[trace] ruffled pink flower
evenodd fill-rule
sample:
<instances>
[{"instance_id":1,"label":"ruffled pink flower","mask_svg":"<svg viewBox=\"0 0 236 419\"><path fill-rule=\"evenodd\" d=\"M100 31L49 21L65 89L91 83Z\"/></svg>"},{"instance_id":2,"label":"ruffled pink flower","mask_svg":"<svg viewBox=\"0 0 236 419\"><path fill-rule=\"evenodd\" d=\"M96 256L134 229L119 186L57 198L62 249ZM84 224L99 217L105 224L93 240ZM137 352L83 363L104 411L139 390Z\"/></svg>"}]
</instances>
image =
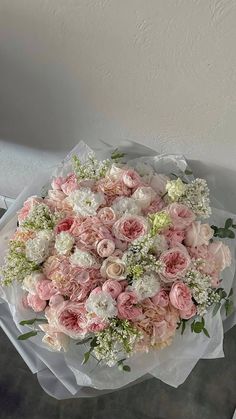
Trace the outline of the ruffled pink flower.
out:
<instances>
[{"instance_id":1,"label":"ruffled pink flower","mask_svg":"<svg viewBox=\"0 0 236 419\"><path fill-rule=\"evenodd\" d=\"M49 190L48 192L48 196L45 200L44 198L44 203L48 205L51 211L57 211L72 212L72 208L65 198L66 198L66 196L62 191L58 190Z\"/></svg>"},{"instance_id":2,"label":"ruffled pink flower","mask_svg":"<svg viewBox=\"0 0 236 419\"><path fill-rule=\"evenodd\" d=\"M63 302L64 300L63 296L59 294L55 294L57 295L53 295L50 299L49 302L49 306L52 307L53 307Z\"/></svg>"},{"instance_id":3,"label":"ruffled pink flower","mask_svg":"<svg viewBox=\"0 0 236 419\"><path fill-rule=\"evenodd\" d=\"M172 220L173 226L176 229L185 229L194 221L196 217L194 213L187 207L182 204L174 203L169 205L166 209L170 216Z\"/></svg>"},{"instance_id":4,"label":"ruffled pink flower","mask_svg":"<svg viewBox=\"0 0 236 419\"><path fill-rule=\"evenodd\" d=\"M183 319L187 320L193 317L197 314L197 310L196 306L192 301L192 303L188 308L184 310L180 310L180 315L181 319Z\"/></svg>"},{"instance_id":5,"label":"ruffled pink flower","mask_svg":"<svg viewBox=\"0 0 236 419\"><path fill-rule=\"evenodd\" d=\"M172 285L169 296L171 304L176 308L183 312L188 312L192 307L193 302L192 301L192 296L190 288L187 285L180 281L177 281Z\"/></svg>"},{"instance_id":6,"label":"ruffled pink flower","mask_svg":"<svg viewBox=\"0 0 236 419\"><path fill-rule=\"evenodd\" d=\"M27 296L27 300L28 306L32 308L35 312L40 312L45 310L47 304L45 300L40 299L38 295L36 295L29 293Z\"/></svg>"},{"instance_id":7,"label":"ruffled pink flower","mask_svg":"<svg viewBox=\"0 0 236 419\"><path fill-rule=\"evenodd\" d=\"M61 189L67 196L71 194L74 191L78 189L79 189L77 178L75 174L74 173L70 173L66 178L61 185Z\"/></svg>"},{"instance_id":8,"label":"ruffled pink flower","mask_svg":"<svg viewBox=\"0 0 236 419\"><path fill-rule=\"evenodd\" d=\"M57 290L54 285L52 281L50 280L43 279L38 281L35 286L36 292L38 296L41 300L49 300L53 295L57 293Z\"/></svg>"},{"instance_id":9,"label":"ruffled pink flower","mask_svg":"<svg viewBox=\"0 0 236 419\"><path fill-rule=\"evenodd\" d=\"M54 178L51 184L53 190L61 190L61 185L63 184L64 180L64 178L62 177L58 177Z\"/></svg>"},{"instance_id":10,"label":"ruffled pink flower","mask_svg":"<svg viewBox=\"0 0 236 419\"><path fill-rule=\"evenodd\" d=\"M154 296L151 299L154 305L161 306L159 307L164 307L168 306L169 302L169 297L168 293L164 290L162 289Z\"/></svg>"},{"instance_id":11,"label":"ruffled pink flower","mask_svg":"<svg viewBox=\"0 0 236 419\"><path fill-rule=\"evenodd\" d=\"M164 232L164 236L166 237L168 245L170 248L174 247L180 243L182 243L185 237L185 231L183 230L172 228L170 228L170 229Z\"/></svg>"},{"instance_id":12,"label":"ruffled pink flower","mask_svg":"<svg viewBox=\"0 0 236 419\"><path fill-rule=\"evenodd\" d=\"M143 210L143 213L146 217L148 214L152 214L160 211L165 207L165 203L164 202L161 198L160 196L157 196L152 202L149 206L149 207Z\"/></svg>"},{"instance_id":13,"label":"ruffled pink flower","mask_svg":"<svg viewBox=\"0 0 236 419\"><path fill-rule=\"evenodd\" d=\"M115 244L113 240L107 239L103 239L97 244L97 248L96 249L99 256L104 258L108 257L112 255L115 249Z\"/></svg>"},{"instance_id":14,"label":"ruffled pink flower","mask_svg":"<svg viewBox=\"0 0 236 419\"><path fill-rule=\"evenodd\" d=\"M18 219L19 223L22 223L28 216L33 207L39 203L43 202L43 199L32 196L33 197L28 198L24 203L23 207L21 209L18 213Z\"/></svg>"},{"instance_id":15,"label":"ruffled pink flower","mask_svg":"<svg viewBox=\"0 0 236 419\"><path fill-rule=\"evenodd\" d=\"M144 217L132 215L124 215L114 224L113 229L113 233L114 235L117 239L125 241L130 242L146 234L148 229L148 225L146 220Z\"/></svg>"},{"instance_id":16,"label":"ruffled pink flower","mask_svg":"<svg viewBox=\"0 0 236 419\"><path fill-rule=\"evenodd\" d=\"M55 229L55 233L58 234L62 232L69 231L75 219L74 217L68 217L63 219L56 225Z\"/></svg>"},{"instance_id":17,"label":"ruffled pink flower","mask_svg":"<svg viewBox=\"0 0 236 419\"><path fill-rule=\"evenodd\" d=\"M109 326L109 323L103 320L96 316L92 317L88 324L88 331L94 333L96 333L100 332L105 329Z\"/></svg>"},{"instance_id":18,"label":"ruffled pink flower","mask_svg":"<svg viewBox=\"0 0 236 419\"><path fill-rule=\"evenodd\" d=\"M141 185L142 183L142 181L139 175L136 171L132 169L127 169L123 174L122 178L124 185L128 187L128 188L135 189Z\"/></svg>"},{"instance_id":19,"label":"ruffled pink flower","mask_svg":"<svg viewBox=\"0 0 236 419\"><path fill-rule=\"evenodd\" d=\"M65 301L57 305L49 308L48 308L45 313L49 323L49 326L58 331L64 333L74 339L80 338L84 336L88 332L87 323L87 312L85 308L84 304L79 303L70 301Z\"/></svg>"},{"instance_id":20,"label":"ruffled pink flower","mask_svg":"<svg viewBox=\"0 0 236 419\"><path fill-rule=\"evenodd\" d=\"M176 247L162 253L160 257L160 261L163 262L164 267L162 271L161 276L164 282L172 282L179 278L183 277L191 262L189 255L183 246L179 245L182 247Z\"/></svg>"},{"instance_id":21,"label":"ruffled pink flower","mask_svg":"<svg viewBox=\"0 0 236 419\"><path fill-rule=\"evenodd\" d=\"M76 218L70 229L71 234L75 237L77 245L82 248L90 250L91 249L96 249L97 242L106 239L112 239L112 236L108 228L104 226L101 222L98 217L89 217L82 222L81 220Z\"/></svg>"},{"instance_id":22,"label":"ruffled pink flower","mask_svg":"<svg viewBox=\"0 0 236 419\"><path fill-rule=\"evenodd\" d=\"M102 287L102 291L109 293L112 297L114 299L116 299L121 293L123 288L119 281L113 280L109 280L105 281Z\"/></svg>"},{"instance_id":23,"label":"ruffled pink flower","mask_svg":"<svg viewBox=\"0 0 236 419\"><path fill-rule=\"evenodd\" d=\"M136 319L142 315L142 310L141 308L136 306L137 302L138 302L137 299L136 295L132 292L124 292L119 295L117 299L118 317L121 319L133 320Z\"/></svg>"},{"instance_id":24,"label":"ruffled pink flower","mask_svg":"<svg viewBox=\"0 0 236 419\"><path fill-rule=\"evenodd\" d=\"M127 187L124 183L121 178L114 179L107 177L105 177L97 182L97 190L102 192L109 197L126 196L130 196L132 192L130 188Z\"/></svg>"},{"instance_id":25,"label":"ruffled pink flower","mask_svg":"<svg viewBox=\"0 0 236 419\"><path fill-rule=\"evenodd\" d=\"M115 222L116 220L116 216L115 212L112 208L108 207L103 207L98 211L97 216L104 225L112 226Z\"/></svg>"}]
</instances>

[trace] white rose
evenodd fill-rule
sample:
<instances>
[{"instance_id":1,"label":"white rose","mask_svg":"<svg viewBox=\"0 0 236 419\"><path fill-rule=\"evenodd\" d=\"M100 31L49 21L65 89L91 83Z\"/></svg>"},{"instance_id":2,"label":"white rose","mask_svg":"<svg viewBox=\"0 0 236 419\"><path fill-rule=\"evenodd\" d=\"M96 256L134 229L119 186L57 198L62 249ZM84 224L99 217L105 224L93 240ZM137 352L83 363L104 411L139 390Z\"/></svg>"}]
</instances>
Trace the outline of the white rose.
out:
<instances>
[{"instance_id":1,"label":"white rose","mask_svg":"<svg viewBox=\"0 0 236 419\"><path fill-rule=\"evenodd\" d=\"M202 225L200 221L194 221L188 228L186 231L185 240L185 245L189 246L190 247L195 247L203 245L208 245L210 240L213 236L214 234L214 230L208 225L210 224L203 224Z\"/></svg>"},{"instance_id":2,"label":"white rose","mask_svg":"<svg viewBox=\"0 0 236 419\"><path fill-rule=\"evenodd\" d=\"M55 247L57 251L60 255L64 255L68 254L71 250L74 244L74 240L75 241L73 237L70 233L66 232L62 232L56 236Z\"/></svg>"},{"instance_id":3,"label":"white rose","mask_svg":"<svg viewBox=\"0 0 236 419\"><path fill-rule=\"evenodd\" d=\"M214 257L216 263L217 269L221 270L222 272L225 268L230 266L231 264L232 259L231 254L229 247L224 244L223 242L219 241L211 243L210 243L209 247L209 251Z\"/></svg>"},{"instance_id":4,"label":"white rose","mask_svg":"<svg viewBox=\"0 0 236 419\"><path fill-rule=\"evenodd\" d=\"M154 174L150 182L150 185L159 196L163 196L166 191L166 184L169 180L169 179L166 175L162 174Z\"/></svg>"},{"instance_id":5,"label":"white rose","mask_svg":"<svg viewBox=\"0 0 236 419\"><path fill-rule=\"evenodd\" d=\"M102 277L117 280L124 280L126 277L126 265L120 258L111 256L104 260L100 270Z\"/></svg>"},{"instance_id":6,"label":"white rose","mask_svg":"<svg viewBox=\"0 0 236 419\"><path fill-rule=\"evenodd\" d=\"M36 289L36 285L39 281L47 279L43 273L39 272L34 272L31 274L26 276L23 281L22 285L22 289L27 291L32 294L35 295L37 294Z\"/></svg>"},{"instance_id":7,"label":"white rose","mask_svg":"<svg viewBox=\"0 0 236 419\"><path fill-rule=\"evenodd\" d=\"M86 251L76 248L72 256L71 254L70 260L73 265L76 265L83 268L90 268L98 266L98 264L96 258L90 253Z\"/></svg>"},{"instance_id":8,"label":"white rose","mask_svg":"<svg viewBox=\"0 0 236 419\"><path fill-rule=\"evenodd\" d=\"M157 276L152 273L147 273L141 278L134 280L131 287L130 288L134 291L137 296L139 301L140 301L146 298L150 298L157 294L157 293L160 289L160 282Z\"/></svg>"},{"instance_id":9,"label":"white rose","mask_svg":"<svg viewBox=\"0 0 236 419\"><path fill-rule=\"evenodd\" d=\"M135 199L137 206L141 208L142 209L148 208L151 203L155 198L156 196L156 192L154 191L152 187L138 187L134 193L133 192L132 198Z\"/></svg>"}]
</instances>

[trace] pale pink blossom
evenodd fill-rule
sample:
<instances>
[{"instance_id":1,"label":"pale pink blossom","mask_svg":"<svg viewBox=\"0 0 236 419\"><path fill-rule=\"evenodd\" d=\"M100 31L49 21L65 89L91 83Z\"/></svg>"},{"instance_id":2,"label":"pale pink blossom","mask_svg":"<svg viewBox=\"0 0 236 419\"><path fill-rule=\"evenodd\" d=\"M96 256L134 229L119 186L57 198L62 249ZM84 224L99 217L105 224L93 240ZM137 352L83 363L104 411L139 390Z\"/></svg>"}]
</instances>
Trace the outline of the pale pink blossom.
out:
<instances>
[{"instance_id":1,"label":"pale pink blossom","mask_svg":"<svg viewBox=\"0 0 236 419\"><path fill-rule=\"evenodd\" d=\"M195 247L203 245L208 245L211 238L213 237L214 231L209 225L210 224L203 224L202 225L200 221L194 221L187 229L185 233L185 245L192 247Z\"/></svg>"},{"instance_id":2,"label":"pale pink blossom","mask_svg":"<svg viewBox=\"0 0 236 419\"><path fill-rule=\"evenodd\" d=\"M165 307L168 306L169 302L169 297L167 291L166 291L162 289L154 296L151 299L153 303L154 304L161 307Z\"/></svg>"},{"instance_id":3,"label":"pale pink blossom","mask_svg":"<svg viewBox=\"0 0 236 419\"><path fill-rule=\"evenodd\" d=\"M135 189L142 184L142 181L138 173L133 169L127 169L129 170L125 170L122 177L123 182L128 188Z\"/></svg>"},{"instance_id":4,"label":"pale pink blossom","mask_svg":"<svg viewBox=\"0 0 236 419\"><path fill-rule=\"evenodd\" d=\"M197 310L196 306L192 301L192 303L187 309L181 310L180 311L180 318L183 319L187 320L193 317L197 314Z\"/></svg>"},{"instance_id":5,"label":"pale pink blossom","mask_svg":"<svg viewBox=\"0 0 236 419\"><path fill-rule=\"evenodd\" d=\"M96 249L97 242L106 239L112 239L112 236L109 230L106 226L102 224L98 217L89 217L81 222L81 219L76 218L70 229L70 233L75 237L78 247L90 250L91 249Z\"/></svg>"},{"instance_id":6,"label":"pale pink blossom","mask_svg":"<svg viewBox=\"0 0 236 419\"><path fill-rule=\"evenodd\" d=\"M114 224L113 229L113 233L114 235L117 239L125 241L130 242L146 234L148 230L148 225L146 220L144 217L132 215L124 215Z\"/></svg>"},{"instance_id":7,"label":"pale pink blossom","mask_svg":"<svg viewBox=\"0 0 236 419\"><path fill-rule=\"evenodd\" d=\"M56 235L62 232L69 231L75 219L74 217L66 217L68 218L63 218L63 219L59 221L55 228Z\"/></svg>"},{"instance_id":8,"label":"pale pink blossom","mask_svg":"<svg viewBox=\"0 0 236 419\"><path fill-rule=\"evenodd\" d=\"M119 295L117 299L118 317L122 319L133 320L139 318L142 314L142 310L141 308L137 306L137 296L132 292L124 292Z\"/></svg>"},{"instance_id":9,"label":"pale pink blossom","mask_svg":"<svg viewBox=\"0 0 236 419\"><path fill-rule=\"evenodd\" d=\"M54 285L52 281L50 280L42 279L44 280L39 280L36 284L35 288L38 296L41 300L49 300L53 295L57 293L57 290Z\"/></svg>"},{"instance_id":10,"label":"pale pink blossom","mask_svg":"<svg viewBox=\"0 0 236 419\"><path fill-rule=\"evenodd\" d=\"M45 310L47 304L45 300L40 299L38 295L36 295L29 293L27 296L27 300L28 306L32 308L35 312L40 312Z\"/></svg>"},{"instance_id":11,"label":"pale pink blossom","mask_svg":"<svg viewBox=\"0 0 236 419\"><path fill-rule=\"evenodd\" d=\"M108 257L112 255L115 249L115 244L113 240L108 239L104 239L99 242L98 241L97 247L96 249L99 256L104 258Z\"/></svg>"},{"instance_id":12,"label":"pale pink blossom","mask_svg":"<svg viewBox=\"0 0 236 419\"><path fill-rule=\"evenodd\" d=\"M69 195L76 190L79 189L77 178L75 174L74 173L70 173L64 180L62 184L61 185L61 189L67 196Z\"/></svg>"},{"instance_id":13,"label":"pale pink blossom","mask_svg":"<svg viewBox=\"0 0 236 419\"><path fill-rule=\"evenodd\" d=\"M187 285L180 281L177 281L172 285L169 296L171 304L176 308L183 312L188 312L192 306L193 302L192 301L192 296L190 288Z\"/></svg>"},{"instance_id":14,"label":"pale pink blossom","mask_svg":"<svg viewBox=\"0 0 236 419\"><path fill-rule=\"evenodd\" d=\"M108 207L103 207L98 211L97 216L104 225L111 226L115 223L116 219L116 214L114 210L112 208Z\"/></svg>"},{"instance_id":15,"label":"pale pink blossom","mask_svg":"<svg viewBox=\"0 0 236 419\"><path fill-rule=\"evenodd\" d=\"M112 296L113 299L115 299L117 298L120 293L121 295L122 290L122 286L119 281L113 280L106 280L102 286L102 290L108 293Z\"/></svg>"},{"instance_id":16,"label":"pale pink blossom","mask_svg":"<svg viewBox=\"0 0 236 419\"><path fill-rule=\"evenodd\" d=\"M196 217L194 213L186 206L182 204L175 203L171 203L166 209L171 218L173 225L174 229L185 229L194 221Z\"/></svg>"},{"instance_id":17,"label":"pale pink blossom","mask_svg":"<svg viewBox=\"0 0 236 419\"><path fill-rule=\"evenodd\" d=\"M176 229L173 227L164 232L164 234L167 240L167 242L170 248L174 247L180 243L182 243L185 237L185 232L184 230Z\"/></svg>"},{"instance_id":18,"label":"pale pink blossom","mask_svg":"<svg viewBox=\"0 0 236 419\"><path fill-rule=\"evenodd\" d=\"M230 266L232 258L231 253L229 247L219 240L209 244L209 252L214 258L216 265L216 266L219 271L223 271L225 268Z\"/></svg>"},{"instance_id":19,"label":"pale pink blossom","mask_svg":"<svg viewBox=\"0 0 236 419\"><path fill-rule=\"evenodd\" d=\"M60 176L55 178L52 181L51 185L53 190L61 190L61 185L63 184L64 180L64 178Z\"/></svg>"},{"instance_id":20,"label":"pale pink blossom","mask_svg":"<svg viewBox=\"0 0 236 419\"><path fill-rule=\"evenodd\" d=\"M162 280L165 282L172 282L179 278L183 277L191 262L189 255L183 246L179 244L179 247L175 247L167 251L163 252L161 256L160 255L160 260L164 266L161 273Z\"/></svg>"},{"instance_id":21,"label":"pale pink blossom","mask_svg":"<svg viewBox=\"0 0 236 419\"><path fill-rule=\"evenodd\" d=\"M110 178L112 177L105 177L97 182L97 190L102 192L109 197L126 196L130 196L132 192L131 189L126 186L121 178L115 179Z\"/></svg>"}]
</instances>

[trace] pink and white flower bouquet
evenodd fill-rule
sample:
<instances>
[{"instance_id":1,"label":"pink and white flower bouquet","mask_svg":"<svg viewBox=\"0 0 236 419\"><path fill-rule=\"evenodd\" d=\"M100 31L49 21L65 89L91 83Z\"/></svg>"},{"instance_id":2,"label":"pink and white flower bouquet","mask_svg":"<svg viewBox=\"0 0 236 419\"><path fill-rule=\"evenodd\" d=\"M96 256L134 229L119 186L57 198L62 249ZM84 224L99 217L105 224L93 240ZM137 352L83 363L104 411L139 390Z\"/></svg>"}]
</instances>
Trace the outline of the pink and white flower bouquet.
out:
<instances>
[{"instance_id":1,"label":"pink and white flower bouquet","mask_svg":"<svg viewBox=\"0 0 236 419\"><path fill-rule=\"evenodd\" d=\"M21 331L20 340L31 339L38 345L42 345L53 351L62 351L69 367L74 373L78 383L99 388L115 388L134 380L148 372L170 383L170 378L165 379L165 370L171 369L175 358L181 360L183 370L189 359L190 370L199 357L210 352L221 357L222 332L222 321L219 310L224 303L228 313L231 309L232 259L230 248L221 240L233 238L236 226L230 217L220 226L208 224L211 211L208 186L204 179L194 179L186 164L183 171L165 173L159 172L155 157L136 159L127 163L122 163L123 154L116 151L110 158L100 162L89 152L84 156L73 155L58 169L44 195L29 196L17 213L17 228L10 239L2 271L2 290L15 289L13 305L22 314L17 324ZM225 291L221 280L230 268L230 279Z\"/></svg>"}]
</instances>

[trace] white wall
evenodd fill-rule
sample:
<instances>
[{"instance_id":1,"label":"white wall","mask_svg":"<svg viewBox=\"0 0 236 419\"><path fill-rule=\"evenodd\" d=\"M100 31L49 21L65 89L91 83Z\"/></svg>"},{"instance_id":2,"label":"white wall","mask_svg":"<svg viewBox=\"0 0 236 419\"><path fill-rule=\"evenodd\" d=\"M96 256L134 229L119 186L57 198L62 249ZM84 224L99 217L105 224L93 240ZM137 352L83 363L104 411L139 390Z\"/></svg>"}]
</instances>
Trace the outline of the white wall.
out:
<instances>
[{"instance_id":1,"label":"white wall","mask_svg":"<svg viewBox=\"0 0 236 419\"><path fill-rule=\"evenodd\" d=\"M224 188L228 188L231 207L235 204L231 193L235 193L236 125L236 0L15 0L0 0L0 137L2 141L0 145L0 192L14 197L25 182L39 167L52 164L57 157L49 153L55 150L62 155L82 138L90 143L99 138L111 139L114 143L119 138L130 138L150 146L161 152L179 152L203 162L202 171L213 170ZM43 154L34 150L47 150Z\"/></svg>"}]
</instances>

